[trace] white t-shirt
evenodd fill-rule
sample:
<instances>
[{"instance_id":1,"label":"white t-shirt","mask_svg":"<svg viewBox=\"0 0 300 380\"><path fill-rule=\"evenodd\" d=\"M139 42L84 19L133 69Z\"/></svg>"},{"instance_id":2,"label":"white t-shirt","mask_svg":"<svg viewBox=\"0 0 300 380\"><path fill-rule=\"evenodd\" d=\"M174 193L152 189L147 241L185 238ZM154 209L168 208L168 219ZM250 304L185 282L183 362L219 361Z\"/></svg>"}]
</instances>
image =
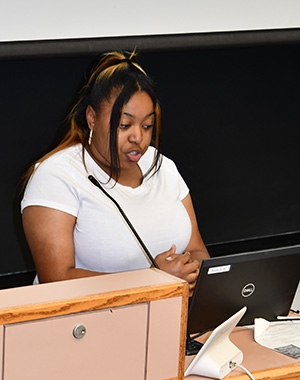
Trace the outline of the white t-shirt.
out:
<instances>
[{"instance_id":1,"label":"white t-shirt","mask_svg":"<svg viewBox=\"0 0 300 380\"><path fill-rule=\"evenodd\" d=\"M76 217L74 232L75 258L76 267L105 273L140 269L149 267L149 261L144 255L137 241L115 206L88 178L89 174L93 175L119 204L129 219L153 257L169 249L173 243L177 246L177 253L183 253L191 237L191 223L187 212L181 201L186 197L189 191L173 162L164 156L161 167L154 176L146 178L140 186L136 188L127 187L111 181L107 184L109 177L95 162L86 150L84 154L86 169L83 163L82 146L79 144L56 153L39 165L30 179L25 191L24 197L21 203L21 210L32 205L38 205L63 211ZM152 163L155 149L150 147L138 163L143 173L147 172Z\"/></svg>"}]
</instances>

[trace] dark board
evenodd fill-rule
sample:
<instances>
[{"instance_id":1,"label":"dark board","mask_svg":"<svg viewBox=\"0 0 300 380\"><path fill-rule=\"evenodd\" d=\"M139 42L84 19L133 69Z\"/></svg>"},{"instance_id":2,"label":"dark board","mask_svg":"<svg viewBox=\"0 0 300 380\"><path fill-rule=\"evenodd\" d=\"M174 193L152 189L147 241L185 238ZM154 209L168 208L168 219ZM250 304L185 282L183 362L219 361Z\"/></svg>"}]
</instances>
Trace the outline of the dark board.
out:
<instances>
[{"instance_id":1,"label":"dark board","mask_svg":"<svg viewBox=\"0 0 300 380\"><path fill-rule=\"evenodd\" d=\"M300 180L299 176L300 158L299 146L300 136L299 94L300 90L300 42L289 45L270 45L203 49L199 48L162 51L140 51L140 62L158 84L163 114L163 152L174 160L190 188L203 238L208 247L240 241L282 236L300 232ZM1 235L0 274L29 271L34 268L22 231L19 207L18 183L26 165L44 153L57 142L63 131L62 123L84 72L94 61L95 53L77 56L32 58L28 59L6 59L0 62L0 76L1 98L0 106L2 139L1 156Z\"/></svg>"},{"instance_id":2,"label":"dark board","mask_svg":"<svg viewBox=\"0 0 300 380\"><path fill-rule=\"evenodd\" d=\"M300 46L286 47L275 47L222 49L193 52L182 52L175 54L160 54L150 60L149 65L158 81L161 92L163 108L164 146L166 154L174 158L179 168L191 189L201 232L206 243L211 244L285 234L300 231L300 180L299 176L300 158L300 113L299 109L300 91Z\"/></svg>"}]
</instances>

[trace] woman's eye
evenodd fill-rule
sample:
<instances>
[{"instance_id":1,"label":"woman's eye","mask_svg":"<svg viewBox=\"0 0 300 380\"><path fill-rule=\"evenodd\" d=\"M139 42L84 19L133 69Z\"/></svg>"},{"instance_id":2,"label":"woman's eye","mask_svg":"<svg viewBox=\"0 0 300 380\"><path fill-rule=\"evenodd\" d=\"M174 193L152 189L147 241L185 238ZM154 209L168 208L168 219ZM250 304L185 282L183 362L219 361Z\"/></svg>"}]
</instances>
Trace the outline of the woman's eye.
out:
<instances>
[{"instance_id":1,"label":"woman's eye","mask_svg":"<svg viewBox=\"0 0 300 380\"><path fill-rule=\"evenodd\" d=\"M120 124L120 126L118 126L122 129L125 129L130 127L130 124Z\"/></svg>"},{"instance_id":2,"label":"woman's eye","mask_svg":"<svg viewBox=\"0 0 300 380\"><path fill-rule=\"evenodd\" d=\"M142 126L145 128L143 129L149 129L153 127L153 124L148 124L150 125L146 125Z\"/></svg>"}]
</instances>

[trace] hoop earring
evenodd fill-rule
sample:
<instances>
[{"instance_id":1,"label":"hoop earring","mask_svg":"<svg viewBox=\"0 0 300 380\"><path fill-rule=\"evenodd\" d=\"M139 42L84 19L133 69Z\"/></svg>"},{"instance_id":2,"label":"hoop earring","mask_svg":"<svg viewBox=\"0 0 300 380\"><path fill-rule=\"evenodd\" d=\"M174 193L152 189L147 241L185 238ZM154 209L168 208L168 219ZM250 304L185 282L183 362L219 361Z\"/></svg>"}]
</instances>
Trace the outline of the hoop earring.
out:
<instances>
[{"instance_id":1,"label":"hoop earring","mask_svg":"<svg viewBox=\"0 0 300 380\"><path fill-rule=\"evenodd\" d=\"M91 129L89 134L88 143L90 145L91 145L93 134L93 129Z\"/></svg>"}]
</instances>

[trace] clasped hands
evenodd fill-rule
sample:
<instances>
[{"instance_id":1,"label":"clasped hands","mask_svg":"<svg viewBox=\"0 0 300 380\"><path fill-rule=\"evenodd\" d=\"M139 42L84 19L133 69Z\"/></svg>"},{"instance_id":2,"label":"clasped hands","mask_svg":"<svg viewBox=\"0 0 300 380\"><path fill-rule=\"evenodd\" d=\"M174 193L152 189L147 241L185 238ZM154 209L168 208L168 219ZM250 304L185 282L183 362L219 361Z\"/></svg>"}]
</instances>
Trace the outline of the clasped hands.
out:
<instances>
[{"instance_id":1,"label":"clasped hands","mask_svg":"<svg viewBox=\"0 0 300 380\"><path fill-rule=\"evenodd\" d=\"M156 256L155 260L157 263L160 269L166 272L182 279L189 283L190 290L194 289L199 272L200 264L198 260L192 260L190 252L186 252L182 254L175 254L176 246L172 245L171 249Z\"/></svg>"}]
</instances>

